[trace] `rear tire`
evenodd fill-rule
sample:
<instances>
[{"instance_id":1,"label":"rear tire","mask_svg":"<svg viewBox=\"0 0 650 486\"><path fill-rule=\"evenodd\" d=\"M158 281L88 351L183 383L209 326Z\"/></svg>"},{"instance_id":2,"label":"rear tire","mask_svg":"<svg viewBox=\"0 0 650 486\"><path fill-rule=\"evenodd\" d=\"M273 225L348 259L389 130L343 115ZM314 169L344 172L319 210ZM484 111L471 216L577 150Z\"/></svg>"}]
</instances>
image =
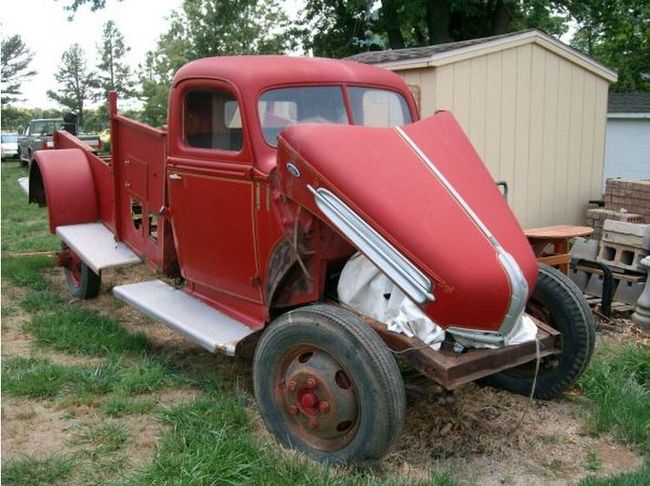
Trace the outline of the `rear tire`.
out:
<instances>
[{"instance_id":1,"label":"rear tire","mask_svg":"<svg viewBox=\"0 0 650 486\"><path fill-rule=\"evenodd\" d=\"M96 273L89 267L73 252L64 246L64 251L69 251L71 255L69 263L63 267L67 286L70 293L73 297L85 300L94 298L98 295L101 284L101 275Z\"/></svg>"},{"instance_id":2,"label":"rear tire","mask_svg":"<svg viewBox=\"0 0 650 486\"><path fill-rule=\"evenodd\" d=\"M18 151L18 160L21 167L27 167L28 163L27 162L23 160L21 150L20 152L20 148Z\"/></svg>"},{"instance_id":3,"label":"rear tire","mask_svg":"<svg viewBox=\"0 0 650 486\"><path fill-rule=\"evenodd\" d=\"M553 355L541 359L534 395L535 398L548 400L558 396L575 384L589 364L595 346L595 329L593 315L580 290L566 275L552 267L540 264L536 287L529 301L526 311L561 332L562 352L558 355ZM523 395L530 395L535 371L535 361L486 377L483 382L489 385Z\"/></svg>"},{"instance_id":4,"label":"rear tire","mask_svg":"<svg viewBox=\"0 0 650 486\"><path fill-rule=\"evenodd\" d=\"M317 460L330 463L371 464L378 461L392 449L402 430L405 414L405 395L403 382L396 361L380 337L354 314L338 307L327 305L315 305L288 312L273 322L263 334L256 348L253 366L254 387L261 414L270 430L285 447L297 449Z\"/></svg>"}]
</instances>

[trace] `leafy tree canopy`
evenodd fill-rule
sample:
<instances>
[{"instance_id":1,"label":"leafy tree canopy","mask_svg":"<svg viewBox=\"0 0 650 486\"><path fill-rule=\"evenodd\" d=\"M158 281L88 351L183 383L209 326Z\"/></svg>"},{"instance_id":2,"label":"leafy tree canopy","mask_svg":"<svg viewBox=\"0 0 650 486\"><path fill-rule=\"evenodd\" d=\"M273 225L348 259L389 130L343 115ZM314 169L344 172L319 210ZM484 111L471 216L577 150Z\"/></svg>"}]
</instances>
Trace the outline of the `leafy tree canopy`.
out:
<instances>
[{"instance_id":1,"label":"leafy tree canopy","mask_svg":"<svg viewBox=\"0 0 650 486\"><path fill-rule=\"evenodd\" d=\"M286 52L292 45L292 34L289 28L289 21L278 0L185 0L180 10L172 13L169 20L169 28L159 39L156 50L147 53L145 61L140 67L141 98L144 102L142 118L145 122L160 126L165 122L169 87L174 73L183 65L191 60L209 56L243 54L266 54Z\"/></svg>"}]
</instances>

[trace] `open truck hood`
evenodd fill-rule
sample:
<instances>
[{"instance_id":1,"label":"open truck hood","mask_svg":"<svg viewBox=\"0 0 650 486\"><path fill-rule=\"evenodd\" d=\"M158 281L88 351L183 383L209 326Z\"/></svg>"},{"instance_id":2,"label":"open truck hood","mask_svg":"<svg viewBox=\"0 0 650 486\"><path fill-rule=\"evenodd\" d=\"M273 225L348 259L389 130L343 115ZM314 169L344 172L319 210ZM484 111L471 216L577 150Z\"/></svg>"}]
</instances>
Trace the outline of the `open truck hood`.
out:
<instances>
[{"instance_id":1,"label":"open truck hood","mask_svg":"<svg viewBox=\"0 0 650 486\"><path fill-rule=\"evenodd\" d=\"M506 332L519 319L536 280L537 268L535 257L518 223L489 173L451 113L441 112L421 121L399 128L379 128L332 125L295 125L284 130L279 139L278 162L279 179L285 194L336 228L389 276L397 268L394 280L435 322L449 329L464 329L497 334ZM371 242L354 235L355 231L369 235ZM377 256L377 248L390 262Z\"/></svg>"}]
</instances>

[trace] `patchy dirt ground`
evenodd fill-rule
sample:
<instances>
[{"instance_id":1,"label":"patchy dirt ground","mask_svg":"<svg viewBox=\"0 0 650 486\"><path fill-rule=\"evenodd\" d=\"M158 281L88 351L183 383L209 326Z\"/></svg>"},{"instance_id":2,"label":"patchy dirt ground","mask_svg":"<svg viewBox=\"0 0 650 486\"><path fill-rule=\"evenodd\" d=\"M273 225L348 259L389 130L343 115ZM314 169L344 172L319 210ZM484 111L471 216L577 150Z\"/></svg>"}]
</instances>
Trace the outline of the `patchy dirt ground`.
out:
<instances>
[{"instance_id":1,"label":"patchy dirt ground","mask_svg":"<svg viewBox=\"0 0 650 486\"><path fill-rule=\"evenodd\" d=\"M526 398L475 385L468 385L459 390L454 404L442 406L422 400L410 400L405 428L396 449L381 466L384 475L396 477L423 478L432 467L443 468L469 484L527 484L572 484L589 474L606 475L639 469L644 459L607 435L593 436L587 430L577 391L553 402L531 401ZM170 353L179 365L186 363L197 373L217 373L228 388L242 390L247 398L249 414L256 434L261 441L273 444L273 439L265 429L254 404L249 361L210 355L186 339L155 323L113 298L108 290L114 285L152 278L151 272L143 266L104 273L101 296L83 305L117 318L131 331L144 333L154 345L155 352ZM4 460L25 455L47 456L53 453L74 452L86 446L75 439L80 429L115 419L109 419L91 404L69 404L53 401L2 397L2 448ZM2 321L2 356L42 356L64 364L89 363L93 360L54 353L31 347L31 337L21 330L21 324L29 316L11 303L21 299L21 289L3 285L3 304L11 306L11 311ZM128 428L132 437L125 452L129 467L137 467L151 460L158 440L165 430L152 413L119 418ZM621 319L608 323L608 330L599 340L633 339L650 343L650 335L633 329L627 320ZM181 388L142 396L167 405L192 400L192 393ZM67 298L63 276L59 270L50 270L47 274L62 298Z\"/></svg>"}]
</instances>

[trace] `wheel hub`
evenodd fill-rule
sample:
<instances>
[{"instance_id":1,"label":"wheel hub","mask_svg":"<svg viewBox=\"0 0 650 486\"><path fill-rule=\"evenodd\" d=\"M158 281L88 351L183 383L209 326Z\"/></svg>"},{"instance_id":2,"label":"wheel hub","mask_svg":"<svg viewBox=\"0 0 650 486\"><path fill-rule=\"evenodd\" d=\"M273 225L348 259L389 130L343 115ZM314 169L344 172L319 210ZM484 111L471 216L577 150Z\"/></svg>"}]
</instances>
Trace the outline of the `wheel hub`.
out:
<instances>
[{"instance_id":1,"label":"wheel hub","mask_svg":"<svg viewBox=\"0 0 650 486\"><path fill-rule=\"evenodd\" d=\"M288 363L278 387L280 407L285 412L287 427L312 446L324 450L335 450L344 446L352 439L358 418L358 401L355 387L347 374L330 354L314 348L300 349Z\"/></svg>"}]
</instances>

